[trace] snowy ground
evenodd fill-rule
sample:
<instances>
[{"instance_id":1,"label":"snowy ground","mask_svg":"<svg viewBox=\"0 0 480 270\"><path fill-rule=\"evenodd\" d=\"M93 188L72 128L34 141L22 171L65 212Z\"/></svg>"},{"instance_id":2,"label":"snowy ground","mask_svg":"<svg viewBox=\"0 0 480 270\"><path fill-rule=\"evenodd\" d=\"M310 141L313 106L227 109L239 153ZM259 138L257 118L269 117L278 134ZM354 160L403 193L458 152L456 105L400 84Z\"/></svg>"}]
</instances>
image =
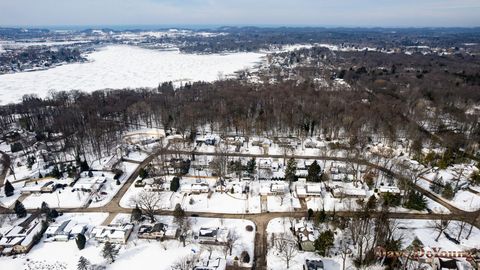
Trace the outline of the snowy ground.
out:
<instances>
[{"instance_id":1,"label":"snowy ground","mask_svg":"<svg viewBox=\"0 0 480 270\"><path fill-rule=\"evenodd\" d=\"M166 210L173 210L176 204L180 204L184 210L188 211L197 212L228 213L261 213L260 197L256 195L248 194L248 199L246 194L235 193L231 195L230 191L226 192L213 192L210 197L207 193L201 194L194 194L178 191L179 192L164 191L159 193L161 194L160 208ZM120 206L127 208L135 208L135 203L131 200L144 190L143 188L135 187L133 183L120 201Z\"/></svg>"},{"instance_id":2,"label":"snowy ground","mask_svg":"<svg viewBox=\"0 0 480 270\"><path fill-rule=\"evenodd\" d=\"M275 270L286 269L286 261L282 259L282 255L279 255L275 247L271 246L271 243L272 234L278 235L284 233L293 236L290 230L290 223L288 218L275 218L270 221L267 226L267 232L268 234L267 239L269 241L269 247L267 257L267 270ZM324 258L313 252L297 251L295 256L291 259L289 269L303 269L302 267L306 259L312 260L321 259L324 263L325 269L339 270L342 269L342 263L340 258Z\"/></svg>"},{"instance_id":3,"label":"snowy ground","mask_svg":"<svg viewBox=\"0 0 480 270\"><path fill-rule=\"evenodd\" d=\"M113 264L108 265L107 269L116 270L131 270L133 265L135 269L148 269L155 265L155 269L168 270L178 261L188 256L197 255L205 258L212 249L212 257L226 258L220 246L212 246L202 245L191 239L186 241L186 246L176 240L163 241L163 242L137 239L136 226L126 245L121 246L119 256ZM22 255L15 257L0 257L0 270L34 269L43 270L49 269L75 269L80 256L84 256L92 263L100 265L107 265L101 254L102 244L98 244L95 240L89 238L85 249L79 251L74 240L67 242L41 242L37 245L26 255ZM236 232L240 237L235 243L232 254L227 256L227 262L231 263L236 255L238 258L243 251L247 251L252 259L254 252L254 241L255 231L249 232L245 230L247 225L255 227L252 222L244 220L195 218L190 219L193 233L203 227L224 227ZM56 220L60 222L72 218L79 223L89 223L89 229L94 226L100 225L108 214L92 213L93 214L66 214ZM158 221L172 225L172 217L165 217L157 216ZM130 221L129 215L121 214L115 218L113 222L125 220ZM251 263L242 266L250 267Z\"/></svg>"},{"instance_id":4,"label":"snowy ground","mask_svg":"<svg viewBox=\"0 0 480 270\"><path fill-rule=\"evenodd\" d=\"M159 83L167 81L183 82L192 81L213 81L219 78L219 74L228 75L247 67L252 68L264 54L256 53L214 54L205 55L183 54L177 51L158 51L129 46L108 46L87 56L90 61L86 63L78 63L60 66L47 70L0 75L0 104L5 104L11 102L18 102L24 94L37 94L42 97L47 96L49 90L81 90L90 92L95 90L113 88L111 89L150 87L156 87Z\"/></svg>"},{"instance_id":5,"label":"snowy ground","mask_svg":"<svg viewBox=\"0 0 480 270\"><path fill-rule=\"evenodd\" d=\"M453 198L450 200L444 198L440 195L437 194L438 197L453 206L465 211L474 212L480 209L480 194L476 194L467 190L458 190ZM417 184L425 189L430 190L431 183L424 179L419 179Z\"/></svg>"}]
</instances>

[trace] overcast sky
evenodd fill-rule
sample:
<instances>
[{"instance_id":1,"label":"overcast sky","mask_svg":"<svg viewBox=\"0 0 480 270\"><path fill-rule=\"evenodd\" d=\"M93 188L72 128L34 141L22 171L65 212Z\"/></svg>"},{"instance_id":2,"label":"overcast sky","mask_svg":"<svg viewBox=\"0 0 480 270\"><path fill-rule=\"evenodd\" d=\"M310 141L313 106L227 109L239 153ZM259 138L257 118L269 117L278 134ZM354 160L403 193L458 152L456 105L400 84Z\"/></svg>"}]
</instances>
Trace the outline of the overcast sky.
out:
<instances>
[{"instance_id":1,"label":"overcast sky","mask_svg":"<svg viewBox=\"0 0 480 270\"><path fill-rule=\"evenodd\" d=\"M480 0L0 0L0 25L7 26L28 26L83 25L168 25L176 24L189 25L199 24L204 25L299 25L322 26L412 26L416 27L435 26L480 26Z\"/></svg>"}]
</instances>

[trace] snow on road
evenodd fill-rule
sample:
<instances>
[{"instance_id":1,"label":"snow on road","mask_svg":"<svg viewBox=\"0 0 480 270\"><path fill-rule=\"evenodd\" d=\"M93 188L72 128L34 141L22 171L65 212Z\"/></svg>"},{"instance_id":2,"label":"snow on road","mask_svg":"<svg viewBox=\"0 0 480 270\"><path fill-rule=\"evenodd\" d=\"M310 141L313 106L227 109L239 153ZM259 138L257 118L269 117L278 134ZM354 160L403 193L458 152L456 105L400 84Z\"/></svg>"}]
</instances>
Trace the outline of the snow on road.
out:
<instances>
[{"instance_id":1,"label":"snow on road","mask_svg":"<svg viewBox=\"0 0 480 270\"><path fill-rule=\"evenodd\" d=\"M90 92L101 89L110 89L148 87L156 87L159 83L167 81L181 82L194 81L213 81L219 78L219 74L228 75L247 67L252 68L265 54L256 53L208 54L203 55L191 54L184 54L177 51L159 51L130 46L120 46L116 45L103 48L87 56L90 62L64 65L47 70L0 75L0 104L20 101L23 95L35 93L41 97L47 96L50 90L60 91L65 90L79 90Z\"/></svg>"}]
</instances>

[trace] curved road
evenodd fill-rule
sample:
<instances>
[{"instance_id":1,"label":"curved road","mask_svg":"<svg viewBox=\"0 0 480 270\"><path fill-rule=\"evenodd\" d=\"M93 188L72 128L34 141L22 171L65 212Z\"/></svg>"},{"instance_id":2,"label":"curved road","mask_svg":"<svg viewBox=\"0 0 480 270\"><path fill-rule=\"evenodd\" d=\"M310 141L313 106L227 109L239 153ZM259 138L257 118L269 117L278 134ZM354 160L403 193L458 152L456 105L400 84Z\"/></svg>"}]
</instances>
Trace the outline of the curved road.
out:
<instances>
[{"instance_id":1,"label":"curved road","mask_svg":"<svg viewBox=\"0 0 480 270\"><path fill-rule=\"evenodd\" d=\"M282 212L268 213L246 214L213 213L209 212L187 212L188 215L192 215L200 217L213 218L245 219L252 221L256 225L255 252L254 260L256 269L266 269L267 240L266 227L269 221L274 218L285 217L294 217L298 218L305 217L306 213L302 211L294 212ZM138 176L141 169L145 167L156 157L161 154L205 155L216 156L223 154L206 152L173 150L169 150L167 144L166 148L161 149L149 155L146 159L142 161L134 172L130 176L118 192L107 205L103 207L87 208L62 208L57 210L64 212L72 213L89 212L109 212L110 218L119 213L130 213L131 209L121 208L120 203L121 199L133 183ZM397 213L390 213L390 218L403 219L420 219L427 220L438 219L447 217L452 220L463 220L480 228L480 210L475 212L467 212L457 208L449 204L431 192L422 188L417 185L412 186L421 193L450 210L450 214ZM352 162L373 167L385 172L389 173L398 179L407 179L405 176L395 173L384 167L374 164L362 159L355 159L339 157L322 156L296 155L259 155L251 154L233 153L228 155L232 157L252 157L259 158L263 157L276 158L289 158L325 160L344 161ZM357 215L357 212L345 211L336 211L335 214L339 216L350 217ZM157 215L173 215L173 211L160 210ZM0 208L0 213L4 213L12 210ZM375 216L380 213L372 211L371 215ZM29 212L34 212L37 210L29 210Z\"/></svg>"}]
</instances>

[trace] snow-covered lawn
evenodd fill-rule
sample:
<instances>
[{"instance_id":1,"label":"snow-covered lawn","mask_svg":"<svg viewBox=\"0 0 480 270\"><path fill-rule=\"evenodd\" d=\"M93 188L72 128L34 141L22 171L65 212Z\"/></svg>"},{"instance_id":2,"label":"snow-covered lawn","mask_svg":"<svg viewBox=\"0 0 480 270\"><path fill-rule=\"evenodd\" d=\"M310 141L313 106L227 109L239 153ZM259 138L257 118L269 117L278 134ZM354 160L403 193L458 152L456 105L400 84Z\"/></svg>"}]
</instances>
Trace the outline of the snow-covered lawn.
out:
<instances>
[{"instance_id":1,"label":"snow-covered lawn","mask_svg":"<svg viewBox=\"0 0 480 270\"><path fill-rule=\"evenodd\" d=\"M0 187L0 205L6 207L8 207L13 206L13 205L17 199L21 196L21 188L23 187L23 183L21 182L17 182L19 183L12 183L13 187L15 188L14 193L12 196L8 197L6 197L4 189L4 185L1 189Z\"/></svg>"},{"instance_id":2,"label":"snow-covered lawn","mask_svg":"<svg viewBox=\"0 0 480 270\"><path fill-rule=\"evenodd\" d=\"M0 83L2 87L0 93L0 104L20 101L23 95L35 93L42 97L46 96L50 90L65 91L76 89L90 92L101 89L112 89L150 87L157 87L161 82L170 81L180 82L197 81L214 81L222 74L228 75L246 67L253 67L265 54L255 53L211 54L204 55L190 54L184 54L177 51L162 51L152 50L131 46L107 46L87 56L89 62L65 65L46 70L39 71L0 75Z\"/></svg>"},{"instance_id":3,"label":"snow-covered lawn","mask_svg":"<svg viewBox=\"0 0 480 270\"><path fill-rule=\"evenodd\" d=\"M173 210L176 204L180 204L185 211L200 212L223 213L260 213L261 209L259 196L255 196L251 197L247 200L245 195L214 192L209 199L207 194L190 194L179 192L164 191L159 193L161 194L161 200L159 203L159 208L166 210ZM120 206L127 208L135 208L135 203L131 200L144 190L142 188L136 188L133 183L120 201Z\"/></svg>"},{"instance_id":4,"label":"snow-covered lawn","mask_svg":"<svg viewBox=\"0 0 480 270\"><path fill-rule=\"evenodd\" d=\"M300 202L298 198L294 197L292 194L288 193L284 195L286 196L268 196L267 199L267 210L270 212L285 212L294 211L294 209L298 209L301 208Z\"/></svg>"}]
</instances>

